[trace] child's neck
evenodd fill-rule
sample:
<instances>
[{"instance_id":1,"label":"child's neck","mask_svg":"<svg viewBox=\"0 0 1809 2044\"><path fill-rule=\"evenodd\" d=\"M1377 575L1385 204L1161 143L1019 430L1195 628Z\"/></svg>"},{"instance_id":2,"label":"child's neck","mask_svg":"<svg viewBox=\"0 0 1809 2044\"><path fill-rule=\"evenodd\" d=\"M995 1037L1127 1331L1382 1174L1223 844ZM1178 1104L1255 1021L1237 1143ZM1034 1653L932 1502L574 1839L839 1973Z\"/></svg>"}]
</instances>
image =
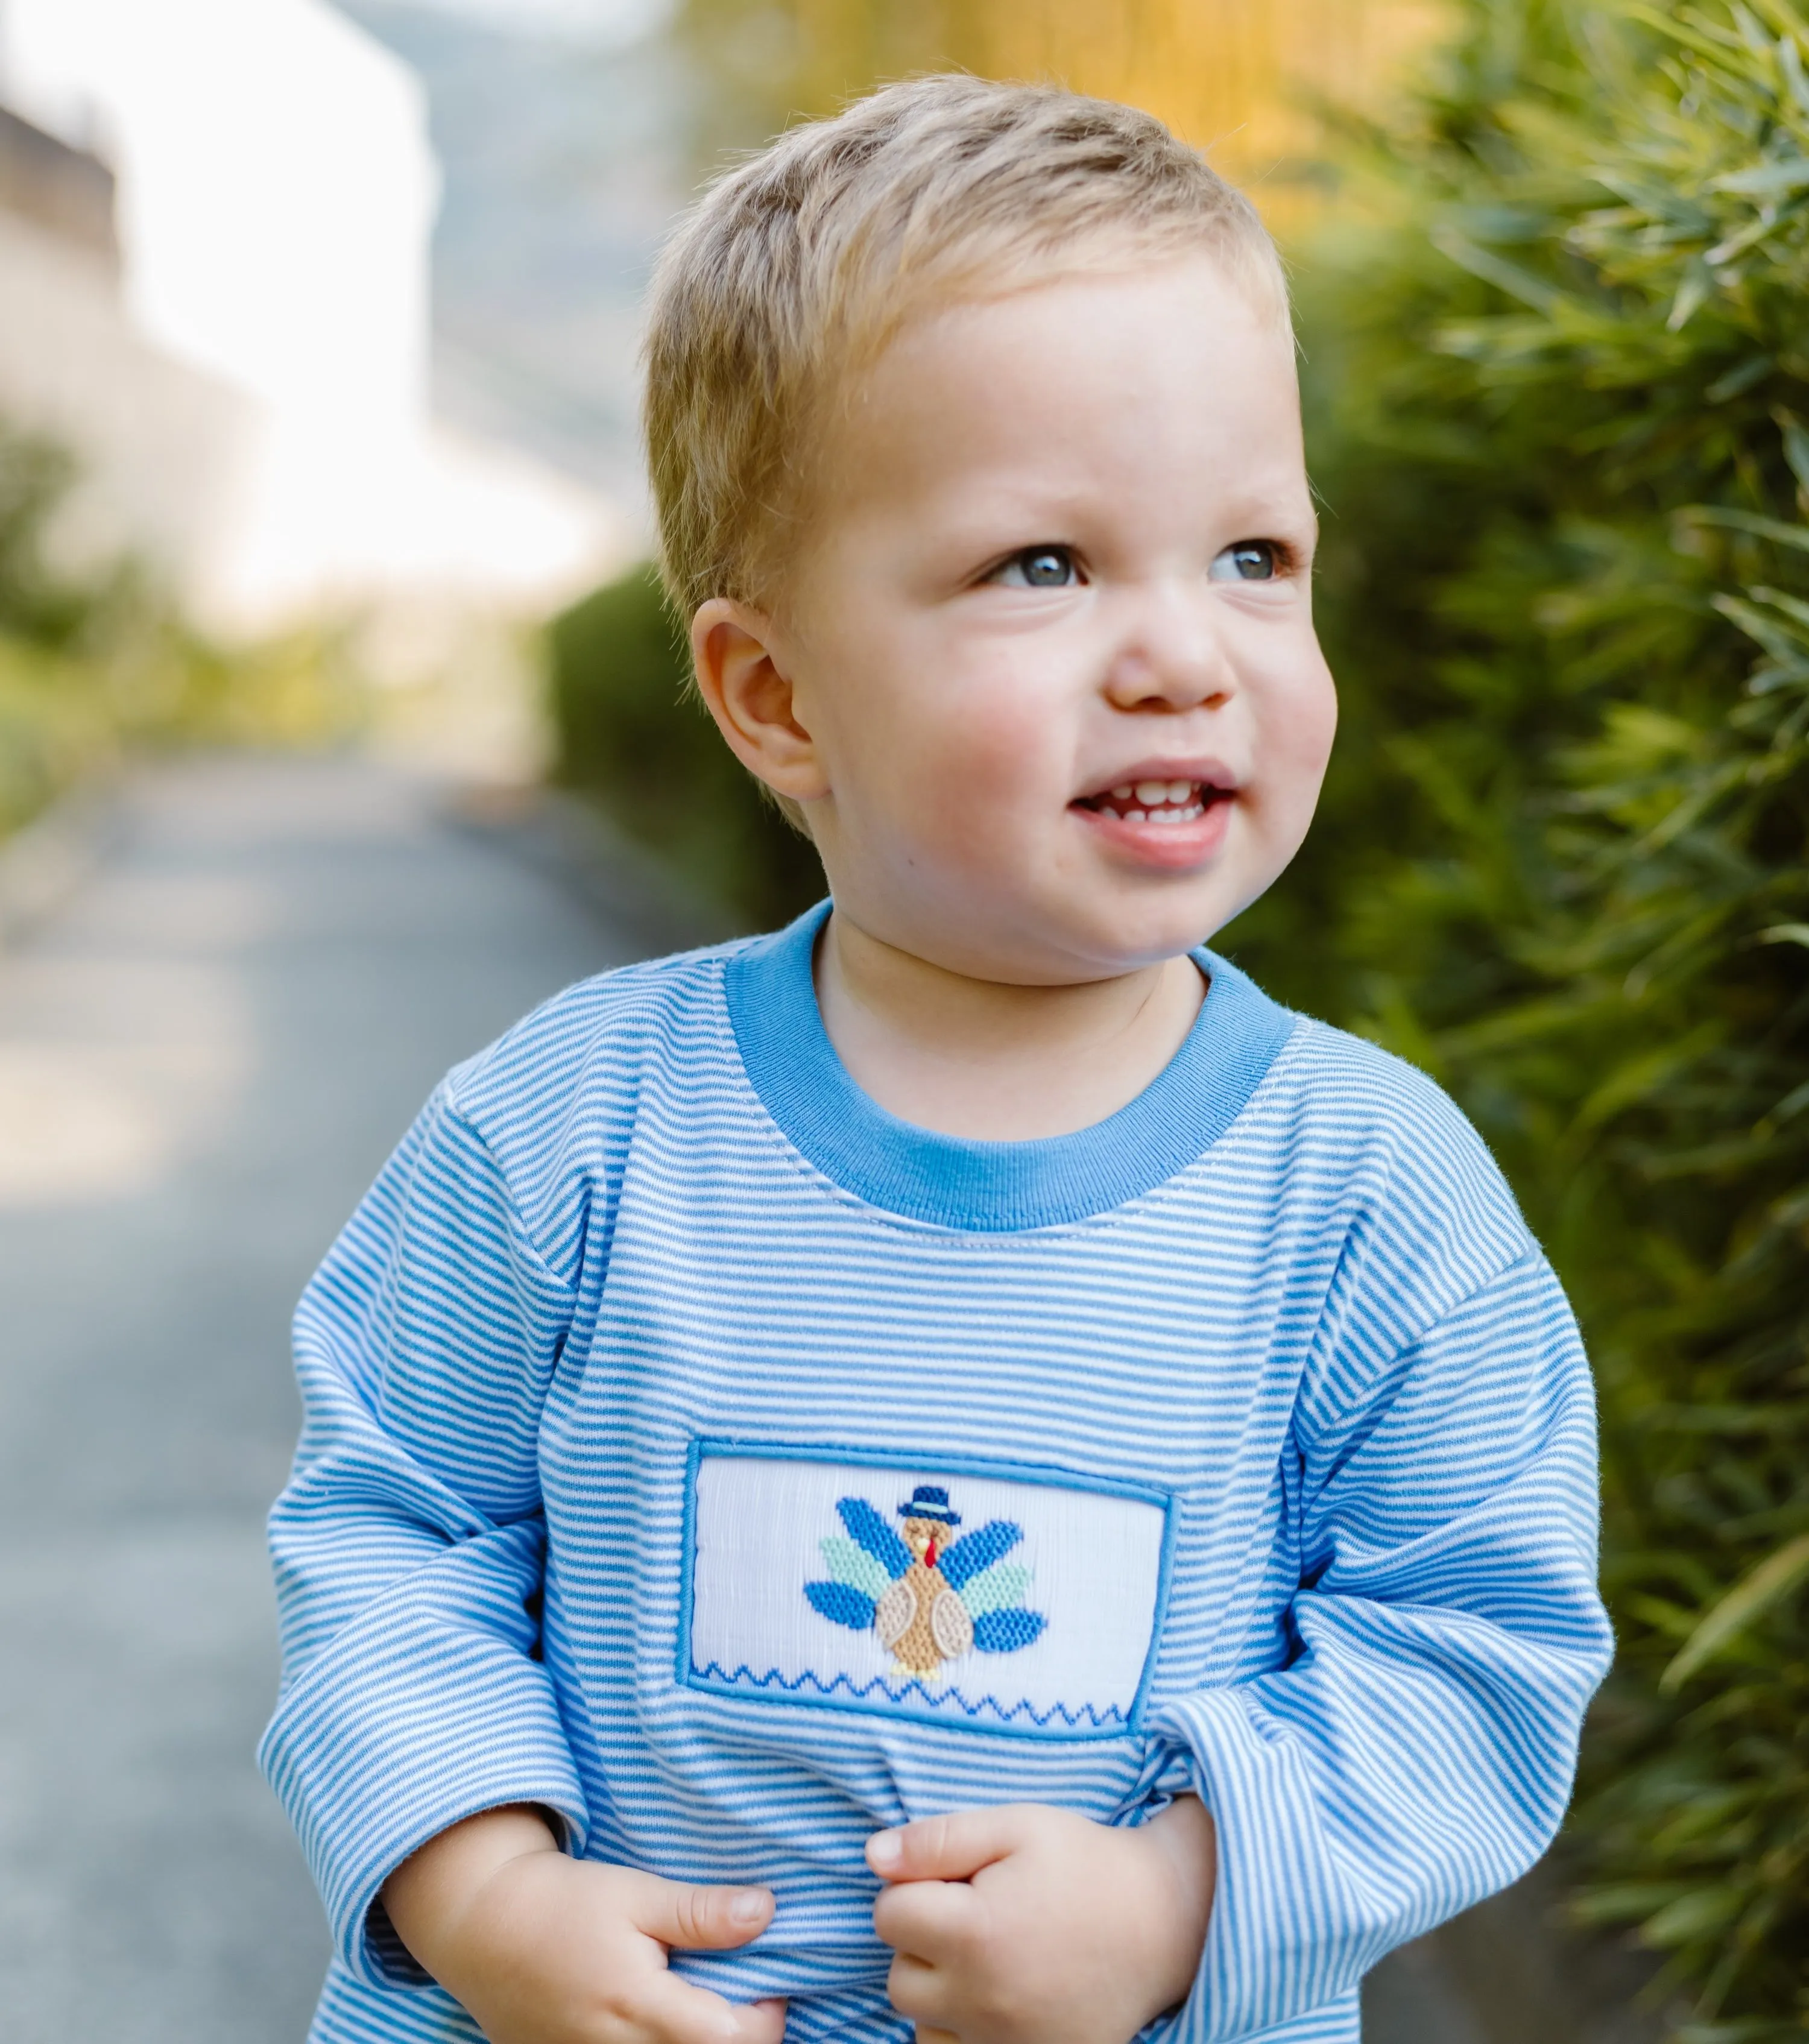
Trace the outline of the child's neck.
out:
<instances>
[{"instance_id":1,"label":"child's neck","mask_svg":"<svg viewBox=\"0 0 1809 2044\"><path fill-rule=\"evenodd\" d=\"M817 996L827 1033L852 1078L883 1108L917 1126L970 1139L1024 1140L1070 1134L1104 1120L1144 1090L1172 1059L1193 1024L1206 989L1201 974L1189 957L1173 959L1116 978L1058 987L1010 985L978 979L946 970L870 936L838 912L829 919L815 962Z\"/></svg>"}]
</instances>

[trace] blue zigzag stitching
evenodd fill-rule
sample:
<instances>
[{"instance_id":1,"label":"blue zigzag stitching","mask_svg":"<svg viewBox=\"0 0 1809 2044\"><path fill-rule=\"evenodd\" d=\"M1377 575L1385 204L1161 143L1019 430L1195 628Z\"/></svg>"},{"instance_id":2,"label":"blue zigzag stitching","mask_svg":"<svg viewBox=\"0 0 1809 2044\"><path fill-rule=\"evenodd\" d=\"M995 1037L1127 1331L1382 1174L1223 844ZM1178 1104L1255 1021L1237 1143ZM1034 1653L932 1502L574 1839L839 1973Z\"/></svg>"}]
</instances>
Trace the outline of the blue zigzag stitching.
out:
<instances>
[{"instance_id":1,"label":"blue zigzag stitching","mask_svg":"<svg viewBox=\"0 0 1809 2044\"><path fill-rule=\"evenodd\" d=\"M904 1703L913 1690L931 1706L952 1701L970 1716L977 1718L989 1711L1007 1723L1021 1714L1041 1727L1058 1717L1070 1727L1085 1722L1097 1728L1128 1723L1124 1714L1115 1706L1102 1711L1086 1704L1073 1711L1058 1702L1040 1713L1026 1700L1007 1707L989 1695L973 1702L953 1687L933 1693L916 1679L896 1689L880 1676L858 1685L844 1673L827 1681L808 1669L795 1678L786 1678L776 1668L759 1677L745 1663L730 1672L713 1660L701 1668L693 1664L693 1674L729 1685L743 1684L763 1689L776 1686L793 1694L807 1687L827 1698L840 1690L855 1700L863 1700L878 1691L893 1702Z\"/></svg>"}]
</instances>

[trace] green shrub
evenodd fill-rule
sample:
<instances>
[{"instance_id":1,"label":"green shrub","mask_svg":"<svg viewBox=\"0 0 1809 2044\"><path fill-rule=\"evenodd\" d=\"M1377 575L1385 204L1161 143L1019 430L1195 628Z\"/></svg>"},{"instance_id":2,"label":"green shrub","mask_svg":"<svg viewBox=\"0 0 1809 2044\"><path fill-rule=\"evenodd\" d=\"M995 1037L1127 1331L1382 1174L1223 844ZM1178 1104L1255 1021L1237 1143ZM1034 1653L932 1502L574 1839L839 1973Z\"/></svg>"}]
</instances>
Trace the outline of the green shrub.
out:
<instances>
[{"instance_id":1,"label":"green shrub","mask_svg":"<svg viewBox=\"0 0 1809 2044\"><path fill-rule=\"evenodd\" d=\"M113 758L113 732L92 673L78 662L42 647L0 633L0 839L27 820L67 787Z\"/></svg>"},{"instance_id":2,"label":"green shrub","mask_svg":"<svg viewBox=\"0 0 1809 2044\"><path fill-rule=\"evenodd\" d=\"M689 655L651 568L639 567L592 594L554 620L548 634L557 777L563 784L597 800L621 827L659 854L681 876L751 928L772 927L786 920L824 893L822 870L809 842L793 830L732 755L689 686Z\"/></svg>"},{"instance_id":3,"label":"green shrub","mask_svg":"<svg viewBox=\"0 0 1809 2044\"><path fill-rule=\"evenodd\" d=\"M52 571L44 557L43 544L47 524L75 476L75 463L64 449L41 436L0 426L0 632L40 645L63 645L78 636L89 620L97 601L95 592Z\"/></svg>"},{"instance_id":4,"label":"green shrub","mask_svg":"<svg viewBox=\"0 0 1809 2044\"><path fill-rule=\"evenodd\" d=\"M77 471L74 460L56 444L0 424L0 838L17 827L73 785L107 771L132 750L182 743L317 744L350 736L363 722L366 700L344 656L343 636L323 628L298 629L251 647L210 644L187 626L152 579L124 561L84 575L59 571L46 556L46 532Z\"/></svg>"},{"instance_id":5,"label":"green shrub","mask_svg":"<svg viewBox=\"0 0 1809 2044\"><path fill-rule=\"evenodd\" d=\"M1672 8L1469 0L1447 71L1392 132L1348 143L1362 199L1302 263L1311 447L1327 509L1323 622L1345 694L1346 724L1320 821L1295 874L1231 937L1270 985L1403 1051L1451 1085L1492 1139L1575 1297L1597 1365L1605 1429L1606 1575L1622 1653L1590 1728L1577 1824L1592 1875L1580 1911L1637 1927L1692 2011L1680 2035L1698 2044L1802 2037L1809 2023L1809 21L1788 0Z\"/></svg>"},{"instance_id":6,"label":"green shrub","mask_svg":"<svg viewBox=\"0 0 1809 2044\"><path fill-rule=\"evenodd\" d=\"M45 530L74 478L75 465L64 450L41 437L0 425L0 838L25 821L67 786L113 760L117 750L106 673L93 657L124 592L124 584L86 583L55 571L44 556Z\"/></svg>"}]
</instances>

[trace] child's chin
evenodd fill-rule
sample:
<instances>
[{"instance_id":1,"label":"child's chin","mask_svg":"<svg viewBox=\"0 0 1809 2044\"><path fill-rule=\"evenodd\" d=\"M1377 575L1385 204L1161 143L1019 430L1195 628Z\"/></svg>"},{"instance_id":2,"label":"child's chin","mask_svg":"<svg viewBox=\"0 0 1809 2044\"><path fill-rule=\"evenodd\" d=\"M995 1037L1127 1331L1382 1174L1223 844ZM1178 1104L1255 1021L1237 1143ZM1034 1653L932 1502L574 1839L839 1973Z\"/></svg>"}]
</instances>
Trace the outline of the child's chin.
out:
<instances>
[{"instance_id":1,"label":"child's chin","mask_svg":"<svg viewBox=\"0 0 1809 2044\"><path fill-rule=\"evenodd\" d=\"M1153 888L1146 880L1142 886L1109 886L1089 893L1084 907L1078 902L1070 947L1075 955L1097 961L1102 978L1139 970L1191 953L1206 943L1226 918L1216 899L1216 890L1173 885Z\"/></svg>"}]
</instances>

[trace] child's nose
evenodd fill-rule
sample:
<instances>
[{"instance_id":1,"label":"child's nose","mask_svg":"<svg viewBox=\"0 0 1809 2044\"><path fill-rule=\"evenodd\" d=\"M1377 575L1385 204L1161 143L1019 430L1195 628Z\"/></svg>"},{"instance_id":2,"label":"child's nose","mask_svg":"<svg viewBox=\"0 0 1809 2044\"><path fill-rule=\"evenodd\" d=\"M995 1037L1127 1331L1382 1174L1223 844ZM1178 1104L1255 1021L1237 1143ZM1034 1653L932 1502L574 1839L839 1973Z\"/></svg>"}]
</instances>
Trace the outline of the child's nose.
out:
<instances>
[{"instance_id":1,"label":"child's nose","mask_svg":"<svg viewBox=\"0 0 1809 2044\"><path fill-rule=\"evenodd\" d=\"M1211 625L1202 621L1181 627L1141 631L1118 649L1108 670L1104 694L1114 707L1126 711L1177 712L1219 706L1235 692L1235 675L1224 648Z\"/></svg>"}]
</instances>

